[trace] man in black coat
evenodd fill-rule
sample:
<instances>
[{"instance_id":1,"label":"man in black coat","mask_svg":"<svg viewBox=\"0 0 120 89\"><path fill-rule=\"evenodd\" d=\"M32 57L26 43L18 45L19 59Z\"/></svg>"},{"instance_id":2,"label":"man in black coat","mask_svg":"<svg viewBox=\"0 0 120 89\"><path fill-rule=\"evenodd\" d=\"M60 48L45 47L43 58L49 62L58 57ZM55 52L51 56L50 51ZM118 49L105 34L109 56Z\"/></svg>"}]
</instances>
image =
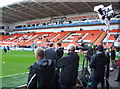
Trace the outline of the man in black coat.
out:
<instances>
[{"instance_id":1,"label":"man in black coat","mask_svg":"<svg viewBox=\"0 0 120 89\"><path fill-rule=\"evenodd\" d=\"M117 69L117 64L115 60L116 55L115 48L113 46L111 50L111 55L112 67L115 69Z\"/></svg>"},{"instance_id":2,"label":"man in black coat","mask_svg":"<svg viewBox=\"0 0 120 89\"><path fill-rule=\"evenodd\" d=\"M77 79L78 74L79 60L79 56L78 56L76 52L75 54L75 46L74 45L70 45L68 48L68 53L69 51L68 55L58 60L57 65L59 68L62 68L60 74L59 78L59 82L61 89L72 89L74 85L75 87Z\"/></svg>"},{"instance_id":3,"label":"man in black coat","mask_svg":"<svg viewBox=\"0 0 120 89\"><path fill-rule=\"evenodd\" d=\"M62 57L64 53L64 50L61 46L61 45L60 41L58 44L57 42L58 49L56 51L57 55L57 59L63 58Z\"/></svg>"},{"instance_id":4,"label":"man in black coat","mask_svg":"<svg viewBox=\"0 0 120 89\"><path fill-rule=\"evenodd\" d=\"M116 48L112 47L111 54L111 60L114 61L116 56L115 49Z\"/></svg>"},{"instance_id":5,"label":"man in black coat","mask_svg":"<svg viewBox=\"0 0 120 89\"><path fill-rule=\"evenodd\" d=\"M37 48L35 52L36 58L38 59L34 64L29 67L30 71L28 76L27 89L55 89L55 67L53 61L44 57L44 52L42 48Z\"/></svg>"},{"instance_id":6,"label":"man in black coat","mask_svg":"<svg viewBox=\"0 0 120 89\"><path fill-rule=\"evenodd\" d=\"M51 60L55 62L57 58L56 52L53 48L53 43L51 43L50 42L49 47L51 47L45 50L45 54L47 58L51 59L53 59Z\"/></svg>"},{"instance_id":7,"label":"man in black coat","mask_svg":"<svg viewBox=\"0 0 120 89\"><path fill-rule=\"evenodd\" d=\"M56 52L57 54L57 58L55 63L56 67L56 85L58 89L60 89L59 82L58 83L59 75L59 70L60 70L57 66L57 62L61 57L62 59L63 53L64 55L64 50L61 46L61 45L60 41L58 44L57 42L57 48Z\"/></svg>"},{"instance_id":8,"label":"man in black coat","mask_svg":"<svg viewBox=\"0 0 120 89\"><path fill-rule=\"evenodd\" d=\"M59 43L57 43L57 50L56 50L56 55L57 57L56 57L56 64L57 64L57 62L59 59L62 58L63 54L64 54L64 48L61 47L61 43L60 42ZM56 65L57 66L57 65Z\"/></svg>"},{"instance_id":9,"label":"man in black coat","mask_svg":"<svg viewBox=\"0 0 120 89\"><path fill-rule=\"evenodd\" d=\"M7 47L6 49L5 45L3 49L6 54L7 54Z\"/></svg>"},{"instance_id":10,"label":"man in black coat","mask_svg":"<svg viewBox=\"0 0 120 89\"><path fill-rule=\"evenodd\" d=\"M106 79L110 78L109 77L110 69L110 57L109 53L110 53L109 49L107 49L105 55L106 53L106 57L108 62L106 68Z\"/></svg>"},{"instance_id":11,"label":"man in black coat","mask_svg":"<svg viewBox=\"0 0 120 89\"><path fill-rule=\"evenodd\" d=\"M100 83L101 83L102 89L104 88L104 81L105 67L106 66L108 62L107 57L106 57L104 52L103 51L103 47L104 46L100 45L98 47L98 51L94 54L96 55L93 55L89 66L92 68L92 77L91 81L92 79L91 89L97 89L97 85Z\"/></svg>"}]
</instances>

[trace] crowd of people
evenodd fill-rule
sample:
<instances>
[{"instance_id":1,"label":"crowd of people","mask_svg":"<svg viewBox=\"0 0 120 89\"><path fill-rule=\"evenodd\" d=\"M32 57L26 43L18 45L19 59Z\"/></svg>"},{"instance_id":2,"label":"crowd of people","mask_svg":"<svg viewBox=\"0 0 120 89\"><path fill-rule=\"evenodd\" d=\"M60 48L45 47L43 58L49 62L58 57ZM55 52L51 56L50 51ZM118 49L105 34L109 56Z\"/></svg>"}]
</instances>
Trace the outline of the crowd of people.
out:
<instances>
[{"instance_id":1,"label":"crowd of people","mask_svg":"<svg viewBox=\"0 0 120 89\"><path fill-rule=\"evenodd\" d=\"M72 44L69 45L67 49L68 50L68 54L66 56L62 56L64 55L64 50L61 46L61 43L57 43L57 50L54 49L54 44L50 43L48 48L44 50L43 48L37 47L35 51L35 55L37 60L34 64L29 67L30 71L29 72L27 86L28 89L74 89L76 85L78 78L78 70L80 57L78 55L75 51L76 50L76 46ZM105 53L104 47L102 45L98 45L96 49L97 51L91 55L91 57L89 60L89 65L92 71L91 76L91 84L90 89L97 89L97 86L100 82L101 84L102 89L104 89L104 80L105 74L107 79L109 78L109 69L110 57L108 49ZM111 52L112 60L113 62L115 59L115 53L113 48ZM120 80L120 67L119 69L119 73L116 81L119 82ZM105 71L106 67L107 65L107 71L106 71Z\"/></svg>"}]
</instances>

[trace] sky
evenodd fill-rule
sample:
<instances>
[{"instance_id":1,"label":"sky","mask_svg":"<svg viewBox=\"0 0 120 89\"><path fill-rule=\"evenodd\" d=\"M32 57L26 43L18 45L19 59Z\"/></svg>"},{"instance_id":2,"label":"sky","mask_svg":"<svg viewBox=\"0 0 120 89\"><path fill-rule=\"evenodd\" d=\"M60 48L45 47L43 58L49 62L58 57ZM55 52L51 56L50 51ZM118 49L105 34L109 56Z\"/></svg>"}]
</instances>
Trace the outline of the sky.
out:
<instances>
[{"instance_id":1,"label":"sky","mask_svg":"<svg viewBox=\"0 0 120 89\"><path fill-rule=\"evenodd\" d=\"M0 0L0 7L1 7L11 4L22 1L26 1L24 0Z\"/></svg>"}]
</instances>

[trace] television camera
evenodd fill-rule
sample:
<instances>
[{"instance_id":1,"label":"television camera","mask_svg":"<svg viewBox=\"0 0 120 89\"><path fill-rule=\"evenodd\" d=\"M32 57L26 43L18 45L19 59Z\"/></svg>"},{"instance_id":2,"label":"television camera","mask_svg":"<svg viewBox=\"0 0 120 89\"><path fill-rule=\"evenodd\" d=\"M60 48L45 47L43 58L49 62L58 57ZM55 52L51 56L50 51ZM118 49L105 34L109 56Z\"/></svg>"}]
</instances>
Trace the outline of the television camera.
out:
<instances>
[{"instance_id":1,"label":"television camera","mask_svg":"<svg viewBox=\"0 0 120 89\"><path fill-rule=\"evenodd\" d=\"M76 50L80 50L80 48L83 52L84 56L89 56L89 53L92 53L94 49L93 50L92 46L95 47L90 43L80 43L82 44L78 44L81 46L76 46Z\"/></svg>"},{"instance_id":2,"label":"television camera","mask_svg":"<svg viewBox=\"0 0 120 89\"><path fill-rule=\"evenodd\" d=\"M84 55L83 59L81 59L82 61L82 69L79 73L78 80L82 88L84 88L91 85L91 78L90 80L91 76L91 75L88 69L88 66L90 65L88 65L90 61L92 54L93 56L93 51L92 46L94 46L90 43L86 43L82 42L83 43L79 44L80 45L76 47L76 50L82 50Z\"/></svg>"},{"instance_id":3,"label":"television camera","mask_svg":"<svg viewBox=\"0 0 120 89\"><path fill-rule=\"evenodd\" d=\"M76 49L77 50L82 50L84 55L82 66L82 69L87 68L88 68L88 63L90 62L91 58L92 54L93 55L95 48L93 48L94 46L90 43L80 43L82 44L78 44L81 46L77 46Z\"/></svg>"}]
</instances>

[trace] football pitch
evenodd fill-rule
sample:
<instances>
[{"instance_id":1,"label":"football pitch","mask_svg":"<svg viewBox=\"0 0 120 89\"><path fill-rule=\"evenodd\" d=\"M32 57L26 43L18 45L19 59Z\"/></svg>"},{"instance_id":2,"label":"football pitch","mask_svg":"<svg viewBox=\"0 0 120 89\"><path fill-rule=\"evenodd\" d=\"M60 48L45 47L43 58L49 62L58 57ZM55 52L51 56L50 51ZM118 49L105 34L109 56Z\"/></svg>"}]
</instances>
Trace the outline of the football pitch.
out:
<instances>
[{"instance_id":1,"label":"football pitch","mask_svg":"<svg viewBox=\"0 0 120 89\"><path fill-rule=\"evenodd\" d=\"M0 75L0 78L2 78L2 87L11 88L11 87L15 87L19 86L24 85L27 83L28 71L29 71L28 68L31 64L32 65L36 60L36 59L33 51L16 50L14 50L14 51L12 50L10 51L6 54L2 51L0 55L2 56L2 75ZM79 64L80 63L79 69L81 69L82 65L83 55L81 54L79 54L80 60ZM64 56L66 55L65 53Z\"/></svg>"}]
</instances>

